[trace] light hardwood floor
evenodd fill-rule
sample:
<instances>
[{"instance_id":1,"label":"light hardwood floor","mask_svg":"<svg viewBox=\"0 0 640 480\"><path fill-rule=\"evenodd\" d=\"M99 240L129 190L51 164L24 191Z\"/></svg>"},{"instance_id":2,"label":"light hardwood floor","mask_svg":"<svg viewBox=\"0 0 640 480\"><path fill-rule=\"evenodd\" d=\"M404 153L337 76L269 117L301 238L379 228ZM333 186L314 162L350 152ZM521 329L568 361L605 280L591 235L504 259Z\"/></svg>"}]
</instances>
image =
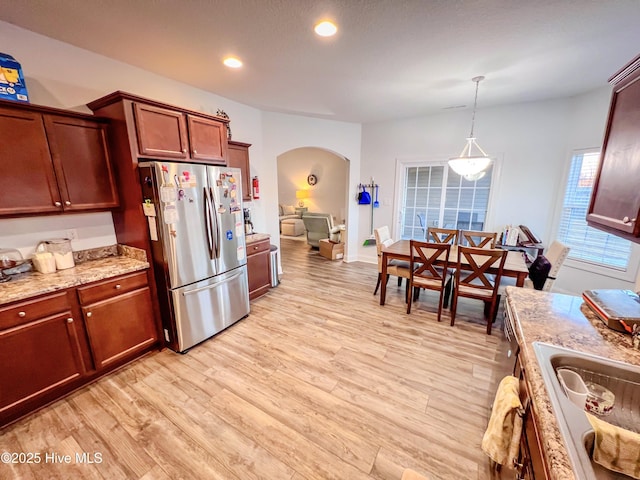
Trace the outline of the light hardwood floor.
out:
<instances>
[{"instance_id":1,"label":"light hardwood floor","mask_svg":"<svg viewBox=\"0 0 640 480\"><path fill-rule=\"evenodd\" d=\"M455 327L450 327L448 310L439 324L436 320L436 293L424 292L410 314L406 316L402 290L390 279L386 306L379 307L379 297L372 294L377 274L376 265L325 260L304 243L283 239L281 256L285 273L280 286L252 304L250 316L182 356L165 349L146 357L19 422L0 431L0 452L41 452L41 464L0 466L1 479L293 479L366 479L399 480L404 466L436 479L490 479L487 459L479 448L497 383L504 373L504 341L499 327L490 337L485 334L481 302L461 301ZM102 463L76 464L75 453L101 453ZM44 453L72 456L72 464L44 463Z\"/></svg>"}]
</instances>

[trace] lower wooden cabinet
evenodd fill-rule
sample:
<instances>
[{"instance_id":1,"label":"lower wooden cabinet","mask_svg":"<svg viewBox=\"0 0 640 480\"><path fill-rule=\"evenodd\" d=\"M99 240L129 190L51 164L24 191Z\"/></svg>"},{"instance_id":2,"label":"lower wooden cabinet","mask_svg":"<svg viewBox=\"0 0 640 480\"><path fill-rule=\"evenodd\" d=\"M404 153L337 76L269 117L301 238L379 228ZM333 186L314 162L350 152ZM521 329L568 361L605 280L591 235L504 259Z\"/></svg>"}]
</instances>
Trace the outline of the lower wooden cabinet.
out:
<instances>
[{"instance_id":1,"label":"lower wooden cabinet","mask_svg":"<svg viewBox=\"0 0 640 480\"><path fill-rule=\"evenodd\" d=\"M246 248L247 252L247 267L248 273L249 295L250 301L268 292L271 283L270 278L270 238L258 241L247 244Z\"/></svg>"},{"instance_id":2,"label":"lower wooden cabinet","mask_svg":"<svg viewBox=\"0 0 640 480\"><path fill-rule=\"evenodd\" d=\"M152 312L151 298L149 286L122 294L82 307L90 346L97 370L102 369L155 343L157 339L156 328Z\"/></svg>"},{"instance_id":3,"label":"lower wooden cabinet","mask_svg":"<svg viewBox=\"0 0 640 480\"><path fill-rule=\"evenodd\" d=\"M0 307L0 427L62 396L158 345L158 337L146 272L137 272L93 284L65 290L38 298L17 302Z\"/></svg>"},{"instance_id":4,"label":"lower wooden cabinet","mask_svg":"<svg viewBox=\"0 0 640 480\"><path fill-rule=\"evenodd\" d=\"M0 421L8 418L10 413L32 408L40 402L50 400L70 386L75 386L86 371L78 338L82 331L82 327L73 317L71 304L67 301L65 292L41 298L34 302L24 302L13 307L0 310L1 325L12 323L12 327L0 331Z\"/></svg>"},{"instance_id":5,"label":"lower wooden cabinet","mask_svg":"<svg viewBox=\"0 0 640 480\"><path fill-rule=\"evenodd\" d=\"M535 413L532 407L531 396L526 379L526 373L521 363L519 354L515 374L520 380L520 393L521 401L525 411L523 422L523 428L520 445L520 449L517 468L518 472L518 478L525 480L545 480L549 478L548 469L542 451L540 434L535 419Z\"/></svg>"}]
</instances>

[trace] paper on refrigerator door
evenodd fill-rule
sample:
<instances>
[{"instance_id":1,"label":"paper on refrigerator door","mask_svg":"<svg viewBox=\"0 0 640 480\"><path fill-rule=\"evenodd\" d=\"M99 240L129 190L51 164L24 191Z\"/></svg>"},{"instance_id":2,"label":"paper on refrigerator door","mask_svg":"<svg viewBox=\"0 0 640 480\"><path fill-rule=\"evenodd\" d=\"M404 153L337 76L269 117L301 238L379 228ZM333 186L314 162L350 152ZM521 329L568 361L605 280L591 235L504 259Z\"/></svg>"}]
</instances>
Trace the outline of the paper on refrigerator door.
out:
<instances>
[{"instance_id":1,"label":"paper on refrigerator door","mask_svg":"<svg viewBox=\"0 0 640 480\"><path fill-rule=\"evenodd\" d=\"M158 237L157 226L156 217L152 216L146 218L148 218L148 223L150 235L150 239L153 241L158 241Z\"/></svg>"},{"instance_id":2,"label":"paper on refrigerator door","mask_svg":"<svg viewBox=\"0 0 640 480\"><path fill-rule=\"evenodd\" d=\"M163 210L164 224L173 224L178 223L179 219L179 215L175 205L166 205Z\"/></svg>"},{"instance_id":3,"label":"paper on refrigerator door","mask_svg":"<svg viewBox=\"0 0 640 480\"><path fill-rule=\"evenodd\" d=\"M242 222L240 222L236 221L235 225L236 237L239 237L243 235L244 233L244 226Z\"/></svg>"},{"instance_id":4,"label":"paper on refrigerator door","mask_svg":"<svg viewBox=\"0 0 640 480\"><path fill-rule=\"evenodd\" d=\"M237 249L237 258L240 262L241 261L245 258L245 247L243 246L238 246Z\"/></svg>"}]
</instances>

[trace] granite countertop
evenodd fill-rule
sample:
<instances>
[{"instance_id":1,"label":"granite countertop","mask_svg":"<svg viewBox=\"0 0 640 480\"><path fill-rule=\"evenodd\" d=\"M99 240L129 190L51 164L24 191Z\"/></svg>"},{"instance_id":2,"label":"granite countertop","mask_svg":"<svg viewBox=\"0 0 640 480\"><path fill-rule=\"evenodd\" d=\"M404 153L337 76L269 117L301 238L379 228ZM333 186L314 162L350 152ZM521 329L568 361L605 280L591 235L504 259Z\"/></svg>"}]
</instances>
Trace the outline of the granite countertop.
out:
<instances>
[{"instance_id":1,"label":"granite countertop","mask_svg":"<svg viewBox=\"0 0 640 480\"><path fill-rule=\"evenodd\" d=\"M75 267L47 274L43 274L35 271L14 275L10 281L0 284L0 305L41 295L47 293L101 280L149 268L144 251L131 247L119 245L115 246L74 253Z\"/></svg>"},{"instance_id":2,"label":"granite countertop","mask_svg":"<svg viewBox=\"0 0 640 480\"><path fill-rule=\"evenodd\" d=\"M513 314L517 339L521 350L521 356L532 395L532 403L542 438L543 453L548 462L551 478L566 480L575 479L563 440L543 380L538 362L533 349L532 342L543 342L608 358L640 366L640 351L632 348L630 336L609 329L584 303L581 297L539 291L521 288L507 287L507 300Z\"/></svg>"},{"instance_id":3,"label":"granite countertop","mask_svg":"<svg viewBox=\"0 0 640 480\"><path fill-rule=\"evenodd\" d=\"M254 233L245 236L246 242L247 245L267 239L271 239L269 234L259 233Z\"/></svg>"}]
</instances>

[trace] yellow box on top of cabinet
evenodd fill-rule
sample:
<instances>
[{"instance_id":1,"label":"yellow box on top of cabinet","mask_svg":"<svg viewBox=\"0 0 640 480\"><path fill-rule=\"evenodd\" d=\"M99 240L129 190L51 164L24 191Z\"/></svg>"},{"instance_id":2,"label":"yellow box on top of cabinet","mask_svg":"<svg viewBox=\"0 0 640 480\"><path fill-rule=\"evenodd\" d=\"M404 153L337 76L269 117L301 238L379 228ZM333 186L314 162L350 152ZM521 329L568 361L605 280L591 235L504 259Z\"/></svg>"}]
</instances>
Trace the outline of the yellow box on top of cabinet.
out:
<instances>
[{"instance_id":1,"label":"yellow box on top of cabinet","mask_svg":"<svg viewBox=\"0 0 640 480\"><path fill-rule=\"evenodd\" d=\"M344 256L344 244L342 243L333 242L328 239L321 239L319 242L319 251L320 255L328 259L333 260L342 259Z\"/></svg>"},{"instance_id":2,"label":"yellow box on top of cabinet","mask_svg":"<svg viewBox=\"0 0 640 480\"><path fill-rule=\"evenodd\" d=\"M26 86L20 63L18 62L10 55L0 52L0 99L11 100L22 102L28 102L28 95Z\"/></svg>"}]
</instances>

